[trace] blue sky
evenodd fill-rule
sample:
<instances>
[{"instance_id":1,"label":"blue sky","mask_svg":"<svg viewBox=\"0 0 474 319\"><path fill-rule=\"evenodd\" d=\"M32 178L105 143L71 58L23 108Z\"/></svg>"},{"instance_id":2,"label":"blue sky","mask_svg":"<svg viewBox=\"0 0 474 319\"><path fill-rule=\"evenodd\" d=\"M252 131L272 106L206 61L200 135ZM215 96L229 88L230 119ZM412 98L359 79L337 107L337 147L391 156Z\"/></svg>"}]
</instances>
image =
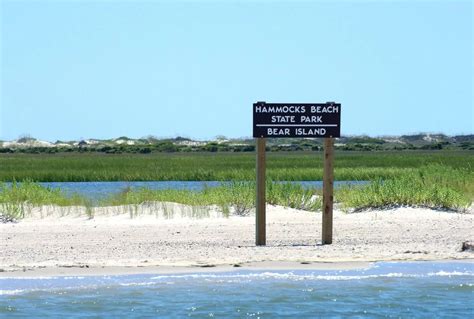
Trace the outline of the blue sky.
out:
<instances>
[{"instance_id":1,"label":"blue sky","mask_svg":"<svg viewBox=\"0 0 474 319\"><path fill-rule=\"evenodd\" d=\"M440 132L448 134L474 134L473 95L473 7L471 1L291 1L187 2L165 1L2 1L1 6L1 62L0 139L8 140L26 134L45 140L118 137L124 135L136 138L151 135L162 137L184 136L202 139L223 135L231 137L252 136L252 103L256 101L279 102L319 102L334 101L342 103L342 134L394 135L422 132Z\"/></svg>"}]
</instances>

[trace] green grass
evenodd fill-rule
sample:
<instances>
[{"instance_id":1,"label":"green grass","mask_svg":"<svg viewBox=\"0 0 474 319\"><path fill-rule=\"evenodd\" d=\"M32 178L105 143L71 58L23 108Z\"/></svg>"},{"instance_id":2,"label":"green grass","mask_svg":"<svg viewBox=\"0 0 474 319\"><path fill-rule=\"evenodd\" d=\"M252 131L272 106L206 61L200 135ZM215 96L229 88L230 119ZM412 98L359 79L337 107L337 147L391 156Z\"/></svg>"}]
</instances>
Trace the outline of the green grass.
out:
<instances>
[{"instance_id":1,"label":"green grass","mask_svg":"<svg viewBox=\"0 0 474 319\"><path fill-rule=\"evenodd\" d=\"M10 187L0 182L0 215L7 216L14 219L19 219L24 218L29 207L36 206L46 205L69 206L81 206L90 207L90 202L89 200L78 195L66 196L60 189L54 188L44 187L36 183L29 181L25 181L20 184L15 182Z\"/></svg>"},{"instance_id":2,"label":"green grass","mask_svg":"<svg viewBox=\"0 0 474 319\"><path fill-rule=\"evenodd\" d=\"M106 206L125 205L133 205L142 204L148 202L171 202L184 204L192 206L206 206L217 205L227 216L232 208L237 215L247 215L255 206L255 182L248 182L235 181L228 184L217 187L207 188L201 191L179 190L172 189L162 190L152 190L144 188L134 191L128 190L101 201L100 205ZM266 191L267 195L267 203L306 210L315 211L321 209L321 201L313 196L315 192L309 189L304 189L302 186L288 183L276 183L268 182Z\"/></svg>"},{"instance_id":3,"label":"green grass","mask_svg":"<svg viewBox=\"0 0 474 319\"><path fill-rule=\"evenodd\" d=\"M84 205L86 200L82 197L78 195L66 196L60 189L56 188L45 187L33 182L25 181L20 184L15 182L8 186L5 184L0 184L0 203L23 203L37 206L42 205L74 206L75 205Z\"/></svg>"},{"instance_id":4,"label":"green grass","mask_svg":"<svg viewBox=\"0 0 474 319\"><path fill-rule=\"evenodd\" d=\"M133 191L128 189L118 194L113 195L99 202L97 206L113 206L130 205L131 207L152 202L170 202L183 204L203 209L199 213L206 213L206 208L215 205L227 216L232 212L238 215L247 215L255 208L255 182L247 182L235 181L218 187L206 188L201 191L179 190L174 189L152 190L145 188ZM4 184L0 186L0 215L6 216L13 219L20 219L25 217L28 210L32 206L50 205L67 206L85 206L89 217L93 217L93 211L89 200L78 195L66 196L61 190L46 187L30 182L20 184L14 183L11 188ZM268 204L280 205L300 209L314 211L321 209L321 200L313 197L315 191L306 189L301 186L287 183L276 183L268 182L267 189L267 200ZM131 209L131 218L135 215Z\"/></svg>"},{"instance_id":5,"label":"green grass","mask_svg":"<svg viewBox=\"0 0 474 319\"><path fill-rule=\"evenodd\" d=\"M474 199L474 173L466 168L453 168L448 166L434 165L427 165L404 173L395 177L374 180L366 186L353 186L337 189L335 193L335 201L341 204L344 209L364 210L362 209L398 206L421 206L433 208L440 208L461 211L468 207ZM133 207L153 202L170 202L179 203L202 209L215 205L227 216L231 212L241 215L246 215L255 208L255 182L235 181L215 188L206 188L200 191L180 190L152 190L144 188L135 191L127 190L98 202L97 206L110 206L129 205ZM32 182L26 182L20 184L14 183L11 188L4 185L0 185L0 214L17 219L23 218L25 214L25 207L31 206L50 205L69 206L76 205L88 207L91 219L94 215L88 200L77 195L69 197L57 189L44 187ZM301 185L286 183L276 183L269 181L267 185L267 203L311 211L321 211L321 190L304 189Z\"/></svg>"},{"instance_id":6,"label":"green grass","mask_svg":"<svg viewBox=\"0 0 474 319\"><path fill-rule=\"evenodd\" d=\"M386 180L378 179L365 186L360 186L346 187L339 189L336 193L336 200L341 202L346 209L364 210L362 209L392 206L421 206L426 207L458 210L462 210L468 207L474 199L474 172L467 169L459 168L457 169L439 165L430 165L400 175Z\"/></svg>"},{"instance_id":7,"label":"green grass","mask_svg":"<svg viewBox=\"0 0 474 319\"><path fill-rule=\"evenodd\" d=\"M24 154L0 154L0 181L21 181L25 180L49 182L54 181L144 181L189 180L203 181L208 180L242 180L253 181L255 177L255 154L249 153L188 153L160 154L144 155L111 155L89 154L50 154L46 155ZM342 152L336 152L335 169L335 180L367 180L396 177L401 174L413 172L419 167L434 164L455 168L464 168L470 171L474 170L474 152L464 151L439 151L433 152L423 151L385 152ZM323 162L321 152L304 152L276 153L268 152L267 157L267 177L273 180L322 180Z\"/></svg>"},{"instance_id":8,"label":"green grass","mask_svg":"<svg viewBox=\"0 0 474 319\"><path fill-rule=\"evenodd\" d=\"M12 188L0 185L0 214L21 218L24 214L24 205L56 205L63 206L80 205L88 207L92 217L89 201L79 196L68 197L59 190L42 187L31 181L61 181L164 180L235 180L229 185L197 191L175 190L150 190L126 191L102 201L99 205L137 205L148 202L175 202L197 207L216 205L227 215L232 210L239 214L246 214L254 207L255 193L255 155L248 154L222 153L202 154L110 155L0 155L0 181L28 181L20 185L15 183ZM474 152L422 152L411 152L378 152L366 153L340 152L336 153L335 170L336 180L371 180L369 185L344 188L336 191L335 199L346 208L361 209L399 205L421 206L462 210L474 200ZM322 180L322 153L310 153L268 153L267 176L269 180ZM312 196L319 191L304 189L297 185L269 183L267 187L267 203L314 211L320 209L321 202Z\"/></svg>"}]
</instances>

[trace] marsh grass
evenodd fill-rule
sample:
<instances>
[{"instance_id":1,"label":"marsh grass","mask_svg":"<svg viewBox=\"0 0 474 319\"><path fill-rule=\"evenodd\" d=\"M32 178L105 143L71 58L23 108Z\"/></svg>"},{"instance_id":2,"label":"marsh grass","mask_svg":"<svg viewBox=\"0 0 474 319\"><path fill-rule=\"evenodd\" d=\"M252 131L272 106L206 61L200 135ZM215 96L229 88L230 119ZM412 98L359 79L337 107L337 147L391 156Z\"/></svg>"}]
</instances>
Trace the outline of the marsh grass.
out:
<instances>
[{"instance_id":1,"label":"marsh grass","mask_svg":"<svg viewBox=\"0 0 474 319\"><path fill-rule=\"evenodd\" d=\"M209 216L212 207L216 207L225 216L232 214L244 216L250 214L255 208L255 182L234 181L217 187L207 187L200 191L183 190L175 189L153 190L146 188L136 190L126 189L95 204L99 206L124 206L131 219L137 217L143 210L143 206L152 207L154 212L160 211L165 218L172 218L176 212L170 203L176 203L190 206L189 210L182 208L181 215L189 217L204 217ZM50 188L31 182L14 183L10 186L2 185L0 189L0 201L2 209L1 214L19 219L23 218L28 214L28 210L33 206L53 205L66 207L71 206L83 206L89 218L93 218L95 210L90 201L78 195L68 196L58 189ZM321 203L314 190L306 189L299 185L287 183L276 183L269 181L267 185L267 200L269 204L286 206L299 209L315 211L320 209Z\"/></svg>"},{"instance_id":2,"label":"marsh grass","mask_svg":"<svg viewBox=\"0 0 474 319\"><path fill-rule=\"evenodd\" d=\"M0 181L23 181L27 180L47 182L82 181L167 181L171 180L192 181L222 181L235 180L250 181L255 179L255 153L184 153L139 155L125 154L118 155L82 154L75 154L0 154ZM474 151L439 151L435 152L421 151L388 152L352 152L336 151L335 158L335 180L373 180L379 178L385 179L395 177L403 173L416 171L418 168L433 164L455 168L464 167L474 171ZM267 157L267 178L277 181L297 181L322 180L323 164L322 152L304 152L276 153L268 152Z\"/></svg>"},{"instance_id":3,"label":"marsh grass","mask_svg":"<svg viewBox=\"0 0 474 319\"><path fill-rule=\"evenodd\" d=\"M398 176L383 180L379 178L364 186L352 186L339 188L336 193L336 200L342 203L343 207L347 210L351 209L360 210L371 208L376 208L394 206L420 206L432 208L448 209L462 211L466 209L472 202L474 198L474 175L472 171L464 168L454 168L438 165L429 165L413 171L406 172Z\"/></svg>"},{"instance_id":4,"label":"marsh grass","mask_svg":"<svg viewBox=\"0 0 474 319\"><path fill-rule=\"evenodd\" d=\"M0 203L22 203L31 204L36 206L53 204L59 206L67 206L84 205L86 200L84 198L77 194L70 196L66 196L61 189L42 186L37 183L30 181L25 181L20 183L14 182L9 185L0 182Z\"/></svg>"},{"instance_id":5,"label":"marsh grass","mask_svg":"<svg viewBox=\"0 0 474 319\"><path fill-rule=\"evenodd\" d=\"M136 205L148 202L173 202L188 205L199 208L215 205L227 216L232 212L237 215L247 215L254 210L255 204L255 182L234 181L217 187L207 187L200 191L180 190L173 189L161 190L151 190L146 188L142 188L135 191L128 191L119 193L101 201L100 205L108 206L121 205ZM274 205L279 205L299 209L311 211L315 211L321 209L321 202L319 197L315 196L316 190L306 189L300 185L288 183L275 183L271 181L267 183L267 203Z\"/></svg>"},{"instance_id":6,"label":"marsh grass","mask_svg":"<svg viewBox=\"0 0 474 319\"><path fill-rule=\"evenodd\" d=\"M305 188L301 185L292 183L287 183L269 182L267 185L267 203L277 205L303 210L312 211L316 211L321 210L322 205L320 191L315 189Z\"/></svg>"},{"instance_id":7,"label":"marsh grass","mask_svg":"<svg viewBox=\"0 0 474 319\"><path fill-rule=\"evenodd\" d=\"M406 169L391 177L374 179L366 186L348 186L336 189L335 200L340 203L345 210L361 210L371 208L398 206L420 206L461 211L470 205L474 198L474 173L471 166L459 167L436 164L432 164L421 167ZM165 218L175 217L177 207L169 204L176 203L186 205L188 208L180 207L182 217L208 217L212 209L217 208L224 216L249 214L255 209L255 182L233 181L216 187L207 187L199 191L173 189L155 190L144 188L134 190L128 189L95 203L96 206L126 207L126 211L132 219L146 211L159 212ZM84 207L89 218L93 218L96 210L91 201L78 195L68 196L59 189L46 187L30 181L20 183L0 184L0 213L4 218L21 219L28 215L32 207L51 205L67 207L76 206ZM277 205L310 211L321 211L321 190L309 189L297 184L276 182L269 180L267 183L266 196L268 204Z\"/></svg>"},{"instance_id":8,"label":"marsh grass","mask_svg":"<svg viewBox=\"0 0 474 319\"><path fill-rule=\"evenodd\" d=\"M49 205L53 205L65 207L76 206L92 207L91 201L77 194L67 196L60 189L47 187L42 186L34 182L28 181L19 183L15 182L9 185L0 182L0 215L17 219L25 218L31 212L31 208L34 207Z\"/></svg>"}]
</instances>

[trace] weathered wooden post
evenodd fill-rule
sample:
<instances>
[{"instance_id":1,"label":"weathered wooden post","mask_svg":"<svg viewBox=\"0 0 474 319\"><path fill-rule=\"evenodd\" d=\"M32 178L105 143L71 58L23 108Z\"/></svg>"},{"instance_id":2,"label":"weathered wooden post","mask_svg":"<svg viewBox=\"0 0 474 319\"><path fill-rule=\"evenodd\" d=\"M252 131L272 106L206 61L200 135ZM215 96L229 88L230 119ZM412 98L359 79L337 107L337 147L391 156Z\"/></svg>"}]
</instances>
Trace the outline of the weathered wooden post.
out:
<instances>
[{"instance_id":1,"label":"weathered wooden post","mask_svg":"<svg viewBox=\"0 0 474 319\"><path fill-rule=\"evenodd\" d=\"M324 138L324 167L323 190L322 244L332 244L333 214L333 183L334 179L333 168L334 155L333 150L333 141L335 137L340 137L341 104L333 102L319 103L268 103L260 101L253 104L253 136L256 140L257 161L256 166L257 175L256 196L256 245L266 245L265 168L265 138Z\"/></svg>"},{"instance_id":2,"label":"weathered wooden post","mask_svg":"<svg viewBox=\"0 0 474 319\"><path fill-rule=\"evenodd\" d=\"M256 174L256 245L259 246L266 245L266 197L265 186L266 156L266 138L260 137L255 140L257 140L257 145Z\"/></svg>"},{"instance_id":3,"label":"weathered wooden post","mask_svg":"<svg viewBox=\"0 0 474 319\"><path fill-rule=\"evenodd\" d=\"M323 203L322 226L322 244L331 244L333 235L333 192L334 170L334 159L333 138L329 137L324 139L324 161L323 184Z\"/></svg>"}]
</instances>

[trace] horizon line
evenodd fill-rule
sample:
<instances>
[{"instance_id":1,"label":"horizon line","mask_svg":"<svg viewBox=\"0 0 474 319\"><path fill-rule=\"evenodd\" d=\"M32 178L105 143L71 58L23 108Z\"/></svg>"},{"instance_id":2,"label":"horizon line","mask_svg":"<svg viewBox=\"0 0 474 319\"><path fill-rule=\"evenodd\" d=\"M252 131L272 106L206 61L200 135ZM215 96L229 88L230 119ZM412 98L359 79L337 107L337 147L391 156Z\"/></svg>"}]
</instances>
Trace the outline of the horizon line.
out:
<instances>
[{"instance_id":1,"label":"horizon line","mask_svg":"<svg viewBox=\"0 0 474 319\"><path fill-rule=\"evenodd\" d=\"M156 136L151 134L140 137L132 137L124 135L121 135L117 137L103 138L96 138L92 137L73 139L57 139L53 142L49 139L43 139L40 137L35 137L29 134L23 134L14 139L4 139L0 138L0 141L5 142L9 142L16 141L23 138L26 138L54 143L60 141L71 141L94 140L102 141L109 140L117 140L122 138L126 138L132 140L149 139L153 138L159 140L176 139L180 138L187 139L194 141L209 141L222 139L235 140L248 140L255 139L254 137L250 136L232 137L218 134L211 138L195 138L184 135L177 134L173 136ZM442 135L446 137L453 137L474 135L474 132L469 133L449 134L438 132L433 133L431 132L421 132L417 133L395 134L378 135L360 134L341 134L341 136L334 139L357 137L380 138L393 138L406 136L427 135L425 136L434 135ZM320 137L299 137L295 139L315 139ZM291 138L289 137L275 137L278 138ZM269 139L273 139L270 136Z\"/></svg>"}]
</instances>

